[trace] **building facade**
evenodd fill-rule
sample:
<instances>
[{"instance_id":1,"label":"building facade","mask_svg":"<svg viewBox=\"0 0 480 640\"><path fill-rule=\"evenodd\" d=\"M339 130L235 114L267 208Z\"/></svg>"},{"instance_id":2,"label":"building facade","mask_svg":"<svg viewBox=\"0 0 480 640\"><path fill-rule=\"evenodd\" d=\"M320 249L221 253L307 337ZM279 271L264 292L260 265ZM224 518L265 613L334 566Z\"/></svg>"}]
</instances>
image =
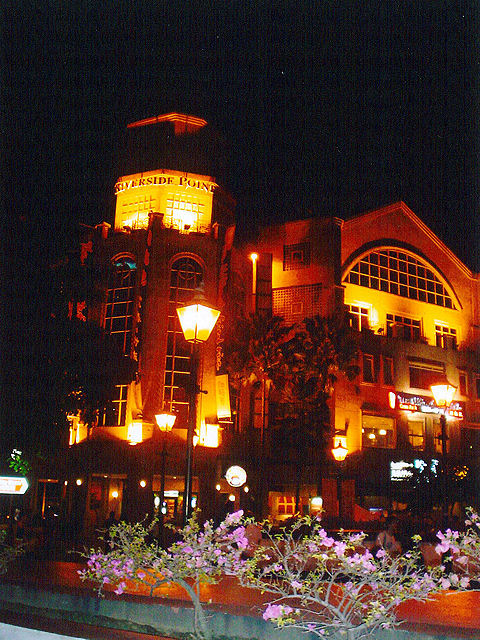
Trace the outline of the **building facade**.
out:
<instances>
[{"instance_id":1,"label":"building facade","mask_svg":"<svg viewBox=\"0 0 480 640\"><path fill-rule=\"evenodd\" d=\"M103 223L89 231L82 244L80 259L90 269L93 294L89 305L77 304L76 314L104 329L134 366L115 380L115 394L91 426L83 423L80 414L70 416L70 436L68 492L71 513L80 513L89 532L102 525L111 510L118 517L137 519L160 510L159 496L163 494L167 518L179 521L183 499L188 416L191 405L191 346L184 340L175 309L191 300L198 288L222 312L218 324L202 350L197 401L192 498L207 517L223 515L226 510L240 506L282 521L299 509L312 514L322 504L327 513L357 519L368 516L368 510L433 501L447 477L454 501L471 498L479 483L480 383L480 329L479 280L403 202L345 220L326 216L263 227L253 245L235 246L234 200L210 171L219 145L210 143L206 121L181 114L168 114L129 125L132 133L140 133L141 143L129 147L129 172L119 178L114 186L116 202L113 224ZM276 436L275 402L268 401L264 382L234 388L224 369L225 325L256 311L283 318L285 325L301 327L305 318L346 313L359 341L358 375L353 381L339 375L330 401L330 445L342 444L349 452L341 467L314 446L307 459L299 461ZM447 413L444 427L429 386L447 380L457 389ZM226 469L235 464L247 469L247 482L236 487L226 481ZM171 434L160 433L155 416L164 411L173 412L177 418ZM301 438L299 425L293 440Z\"/></svg>"},{"instance_id":2,"label":"building facade","mask_svg":"<svg viewBox=\"0 0 480 640\"><path fill-rule=\"evenodd\" d=\"M342 469L350 515L354 515L352 497L366 508L382 508L437 500L432 492L444 491L439 476L447 473L453 499L462 500L462 490L471 496L478 485L480 395L478 368L480 345L479 320L479 279L422 222L403 202L346 220L324 218L296 221L265 229L256 246L257 253L271 256L272 311L290 323L301 323L303 318L315 315L329 316L337 307L348 312L350 325L359 332L360 348L358 363L360 374L351 382L339 376L330 404L332 438L347 448L349 453ZM441 411L435 404L430 385L448 380L457 389L446 415L446 455L442 457ZM294 503L292 480L278 484L269 508L279 516L293 511ZM325 470L322 492L325 505L334 510L340 485L330 480L334 470ZM309 511L312 499L317 499L313 482L303 490L302 508Z\"/></svg>"}]
</instances>

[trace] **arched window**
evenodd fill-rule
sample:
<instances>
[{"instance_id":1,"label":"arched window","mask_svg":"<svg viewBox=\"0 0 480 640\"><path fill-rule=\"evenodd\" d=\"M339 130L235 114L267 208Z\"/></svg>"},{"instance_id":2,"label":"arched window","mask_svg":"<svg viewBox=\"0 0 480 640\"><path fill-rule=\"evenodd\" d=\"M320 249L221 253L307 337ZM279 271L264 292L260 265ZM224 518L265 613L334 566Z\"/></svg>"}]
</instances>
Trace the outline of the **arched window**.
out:
<instances>
[{"instance_id":1,"label":"arched window","mask_svg":"<svg viewBox=\"0 0 480 640\"><path fill-rule=\"evenodd\" d=\"M188 394L186 390L189 384L190 368L190 345L185 341L176 312L177 307L189 301L192 297L193 292L203 280L203 270L201 264L192 257L181 257L173 262L170 274L169 311L167 335L167 350L165 368L164 391L164 405L171 410L185 410L188 403Z\"/></svg>"},{"instance_id":2,"label":"arched window","mask_svg":"<svg viewBox=\"0 0 480 640\"><path fill-rule=\"evenodd\" d=\"M411 254L397 249L387 248L368 253L355 263L346 276L344 282L362 286L452 309L455 308L451 297L442 283L430 267Z\"/></svg>"},{"instance_id":3,"label":"arched window","mask_svg":"<svg viewBox=\"0 0 480 640\"><path fill-rule=\"evenodd\" d=\"M131 256L121 256L112 259L107 288L107 299L105 319L105 329L117 342L120 349L127 355L130 351L134 296L134 291L137 265Z\"/></svg>"}]
</instances>

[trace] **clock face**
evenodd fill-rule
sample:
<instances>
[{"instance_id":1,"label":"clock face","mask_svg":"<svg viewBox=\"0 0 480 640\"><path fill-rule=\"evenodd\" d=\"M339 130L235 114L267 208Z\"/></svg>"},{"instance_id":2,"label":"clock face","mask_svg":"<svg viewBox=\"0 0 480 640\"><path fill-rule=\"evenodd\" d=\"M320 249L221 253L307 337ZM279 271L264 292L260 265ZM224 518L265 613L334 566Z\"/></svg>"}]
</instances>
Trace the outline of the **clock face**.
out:
<instances>
[{"instance_id":1,"label":"clock face","mask_svg":"<svg viewBox=\"0 0 480 640\"><path fill-rule=\"evenodd\" d=\"M236 465L231 467L227 471L225 475L227 481L230 486L238 488L245 484L247 476L246 471L241 467Z\"/></svg>"}]
</instances>

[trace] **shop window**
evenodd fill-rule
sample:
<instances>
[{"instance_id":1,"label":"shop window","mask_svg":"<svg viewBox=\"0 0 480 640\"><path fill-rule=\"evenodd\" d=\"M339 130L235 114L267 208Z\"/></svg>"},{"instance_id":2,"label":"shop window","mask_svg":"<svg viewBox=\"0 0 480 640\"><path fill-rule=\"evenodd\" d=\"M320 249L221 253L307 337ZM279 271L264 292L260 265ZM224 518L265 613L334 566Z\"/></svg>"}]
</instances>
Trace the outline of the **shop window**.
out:
<instances>
[{"instance_id":1,"label":"shop window","mask_svg":"<svg viewBox=\"0 0 480 640\"><path fill-rule=\"evenodd\" d=\"M363 366L363 381L365 382L372 383L376 382L377 378L376 379L375 361L374 356L370 354L363 354L362 360Z\"/></svg>"},{"instance_id":2,"label":"shop window","mask_svg":"<svg viewBox=\"0 0 480 640\"><path fill-rule=\"evenodd\" d=\"M411 341L418 341L421 337L421 321L416 319L406 317L392 314L387 314L386 318L387 320L387 337L396 337Z\"/></svg>"},{"instance_id":3,"label":"shop window","mask_svg":"<svg viewBox=\"0 0 480 640\"><path fill-rule=\"evenodd\" d=\"M436 343L436 347L455 349L457 348L457 334L456 329L451 328L443 325L435 325Z\"/></svg>"},{"instance_id":4,"label":"shop window","mask_svg":"<svg viewBox=\"0 0 480 640\"><path fill-rule=\"evenodd\" d=\"M444 286L430 268L416 257L406 252L397 250L392 248L374 251L363 257L353 266L345 278L345 282L383 291L392 294L448 308L454 308L452 299Z\"/></svg>"},{"instance_id":5,"label":"shop window","mask_svg":"<svg viewBox=\"0 0 480 640\"><path fill-rule=\"evenodd\" d=\"M393 448L395 444L395 419L388 417L363 414L362 419L362 448Z\"/></svg>"},{"instance_id":6,"label":"shop window","mask_svg":"<svg viewBox=\"0 0 480 640\"><path fill-rule=\"evenodd\" d=\"M278 515L286 515L293 516L295 513L295 498L292 496L282 496L278 498Z\"/></svg>"},{"instance_id":7,"label":"shop window","mask_svg":"<svg viewBox=\"0 0 480 640\"><path fill-rule=\"evenodd\" d=\"M384 384L390 386L394 386L394 375L393 358L384 356L383 361L383 370Z\"/></svg>"},{"instance_id":8,"label":"shop window","mask_svg":"<svg viewBox=\"0 0 480 640\"><path fill-rule=\"evenodd\" d=\"M368 308L363 307L356 305L347 305L348 312L349 316L349 326L355 330L360 331L363 329L368 329L369 327Z\"/></svg>"},{"instance_id":9,"label":"shop window","mask_svg":"<svg viewBox=\"0 0 480 640\"><path fill-rule=\"evenodd\" d=\"M283 271L305 268L310 265L310 243L297 243L299 244L284 245L283 250Z\"/></svg>"},{"instance_id":10,"label":"shop window","mask_svg":"<svg viewBox=\"0 0 480 640\"><path fill-rule=\"evenodd\" d=\"M413 449L418 450L424 450L425 446L425 424L423 420L408 420L408 433L409 441Z\"/></svg>"}]
</instances>

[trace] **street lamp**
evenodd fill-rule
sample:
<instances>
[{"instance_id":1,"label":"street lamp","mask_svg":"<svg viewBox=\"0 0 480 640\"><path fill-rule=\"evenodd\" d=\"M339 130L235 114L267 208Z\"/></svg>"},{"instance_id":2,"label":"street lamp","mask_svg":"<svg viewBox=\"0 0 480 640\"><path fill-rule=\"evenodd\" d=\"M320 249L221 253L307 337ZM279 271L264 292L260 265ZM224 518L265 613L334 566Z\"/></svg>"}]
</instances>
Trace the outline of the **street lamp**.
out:
<instances>
[{"instance_id":1,"label":"street lamp","mask_svg":"<svg viewBox=\"0 0 480 640\"><path fill-rule=\"evenodd\" d=\"M447 514L448 512L447 481L446 456L447 458L447 440L448 440L446 424L446 413L455 395L456 387L446 382L439 384L434 384L430 386L436 406L440 409L440 419L441 435L440 435L442 455L443 496Z\"/></svg>"},{"instance_id":2,"label":"street lamp","mask_svg":"<svg viewBox=\"0 0 480 640\"><path fill-rule=\"evenodd\" d=\"M163 443L161 455L161 475L160 498L160 513L159 524L161 539L163 544L164 522L164 514L163 509L165 489L166 471L166 457L167 453L166 448L167 435L173 428L176 419L176 415L165 411L160 414L156 414L155 418L158 426L163 435L162 439Z\"/></svg>"},{"instance_id":3,"label":"street lamp","mask_svg":"<svg viewBox=\"0 0 480 640\"><path fill-rule=\"evenodd\" d=\"M208 339L221 312L208 303L201 289L197 289L194 300L186 306L177 308L177 313L185 339L192 344L191 362L190 373L191 377L187 437L186 465L185 472L183 510L183 521L184 527L191 514L193 454L193 441L197 419L197 396L201 391L198 384L199 345Z\"/></svg>"},{"instance_id":4,"label":"street lamp","mask_svg":"<svg viewBox=\"0 0 480 640\"><path fill-rule=\"evenodd\" d=\"M257 261L259 257L258 253L254 252L249 255L252 265L252 313L256 313L256 291L257 269Z\"/></svg>"},{"instance_id":5,"label":"street lamp","mask_svg":"<svg viewBox=\"0 0 480 640\"><path fill-rule=\"evenodd\" d=\"M339 463L338 467L337 482L337 492L339 511L339 518L342 518L344 514L343 487L343 463L348 455L349 451L346 445L346 436L340 436L336 435L334 438L334 446L331 451L335 461Z\"/></svg>"}]
</instances>

